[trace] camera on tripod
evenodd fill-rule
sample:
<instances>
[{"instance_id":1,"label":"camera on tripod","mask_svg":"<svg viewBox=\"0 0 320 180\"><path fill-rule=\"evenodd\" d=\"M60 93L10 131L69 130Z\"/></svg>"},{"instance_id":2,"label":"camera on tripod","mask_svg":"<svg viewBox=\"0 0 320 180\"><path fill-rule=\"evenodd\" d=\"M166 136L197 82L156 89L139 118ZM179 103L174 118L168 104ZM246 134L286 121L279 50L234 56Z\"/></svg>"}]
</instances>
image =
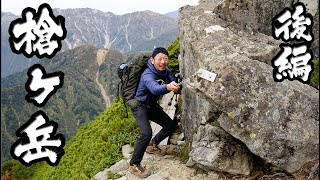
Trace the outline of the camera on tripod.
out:
<instances>
[{"instance_id":1,"label":"camera on tripod","mask_svg":"<svg viewBox=\"0 0 320 180\"><path fill-rule=\"evenodd\" d=\"M168 104L170 106L172 105L172 101L175 96L175 99L177 103L178 100L178 94L180 94L182 86L182 82L181 84L183 77L183 75L179 73L177 73L174 75L175 81L178 85L179 83L180 89L180 91L176 93L174 93L170 100ZM176 108L178 104L176 103L175 106Z\"/></svg>"},{"instance_id":2,"label":"camera on tripod","mask_svg":"<svg viewBox=\"0 0 320 180\"><path fill-rule=\"evenodd\" d=\"M174 77L175 77L175 82L179 84L180 86L181 84L180 85L181 81L182 83L183 75L179 73L176 73Z\"/></svg>"}]
</instances>

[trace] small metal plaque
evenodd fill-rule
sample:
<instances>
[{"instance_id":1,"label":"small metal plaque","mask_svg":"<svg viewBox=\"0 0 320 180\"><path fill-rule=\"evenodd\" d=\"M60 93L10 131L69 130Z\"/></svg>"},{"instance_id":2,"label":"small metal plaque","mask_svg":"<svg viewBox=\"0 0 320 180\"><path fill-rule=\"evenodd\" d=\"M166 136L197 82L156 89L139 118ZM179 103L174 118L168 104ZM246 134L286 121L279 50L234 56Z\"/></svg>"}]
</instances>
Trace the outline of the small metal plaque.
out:
<instances>
[{"instance_id":1,"label":"small metal plaque","mask_svg":"<svg viewBox=\"0 0 320 180\"><path fill-rule=\"evenodd\" d=\"M215 79L217 74L214 73L203 69L199 69L197 73L197 77L198 76L211 82L214 82Z\"/></svg>"}]
</instances>

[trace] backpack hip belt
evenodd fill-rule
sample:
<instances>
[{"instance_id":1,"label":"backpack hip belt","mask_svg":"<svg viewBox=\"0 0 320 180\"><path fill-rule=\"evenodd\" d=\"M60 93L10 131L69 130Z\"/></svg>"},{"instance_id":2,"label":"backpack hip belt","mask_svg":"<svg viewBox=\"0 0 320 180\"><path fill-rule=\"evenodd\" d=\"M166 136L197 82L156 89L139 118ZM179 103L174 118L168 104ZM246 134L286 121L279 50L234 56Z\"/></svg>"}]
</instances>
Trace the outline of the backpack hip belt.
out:
<instances>
[{"instance_id":1,"label":"backpack hip belt","mask_svg":"<svg viewBox=\"0 0 320 180\"><path fill-rule=\"evenodd\" d=\"M141 106L145 108L150 108L150 106L146 104L142 103L139 101L135 99L130 99L132 100L127 101L127 105L131 108L133 108Z\"/></svg>"}]
</instances>

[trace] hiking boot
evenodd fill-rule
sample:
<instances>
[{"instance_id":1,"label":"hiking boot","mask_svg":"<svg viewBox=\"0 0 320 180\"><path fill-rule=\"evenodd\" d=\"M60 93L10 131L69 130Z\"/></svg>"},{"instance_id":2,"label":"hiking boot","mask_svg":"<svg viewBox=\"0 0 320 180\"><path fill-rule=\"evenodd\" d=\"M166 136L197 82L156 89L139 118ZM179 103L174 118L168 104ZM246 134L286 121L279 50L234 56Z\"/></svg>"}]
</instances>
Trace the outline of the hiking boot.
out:
<instances>
[{"instance_id":1,"label":"hiking boot","mask_svg":"<svg viewBox=\"0 0 320 180\"><path fill-rule=\"evenodd\" d=\"M133 174L138 177L143 178L145 178L151 175L151 173L146 169L139 164L138 165L134 164L132 165L130 165L129 170L129 172Z\"/></svg>"},{"instance_id":2,"label":"hiking boot","mask_svg":"<svg viewBox=\"0 0 320 180\"><path fill-rule=\"evenodd\" d=\"M165 154L165 150L160 149L156 144L152 144L148 146L146 150L147 153L149 154L153 154L161 156L164 156Z\"/></svg>"}]
</instances>

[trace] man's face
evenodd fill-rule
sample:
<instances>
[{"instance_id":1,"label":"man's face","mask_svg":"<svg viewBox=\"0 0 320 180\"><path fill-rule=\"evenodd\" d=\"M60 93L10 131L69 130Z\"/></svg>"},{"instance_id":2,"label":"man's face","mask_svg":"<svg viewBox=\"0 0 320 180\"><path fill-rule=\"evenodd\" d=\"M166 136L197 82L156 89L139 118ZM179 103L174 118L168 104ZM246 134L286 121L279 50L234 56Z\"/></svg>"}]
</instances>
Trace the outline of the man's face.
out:
<instances>
[{"instance_id":1,"label":"man's face","mask_svg":"<svg viewBox=\"0 0 320 180\"><path fill-rule=\"evenodd\" d=\"M169 60L168 61L168 56L162 53L158 53L154 58L151 58L152 62L152 63L157 71L161 71L160 72L165 70L168 64Z\"/></svg>"}]
</instances>

